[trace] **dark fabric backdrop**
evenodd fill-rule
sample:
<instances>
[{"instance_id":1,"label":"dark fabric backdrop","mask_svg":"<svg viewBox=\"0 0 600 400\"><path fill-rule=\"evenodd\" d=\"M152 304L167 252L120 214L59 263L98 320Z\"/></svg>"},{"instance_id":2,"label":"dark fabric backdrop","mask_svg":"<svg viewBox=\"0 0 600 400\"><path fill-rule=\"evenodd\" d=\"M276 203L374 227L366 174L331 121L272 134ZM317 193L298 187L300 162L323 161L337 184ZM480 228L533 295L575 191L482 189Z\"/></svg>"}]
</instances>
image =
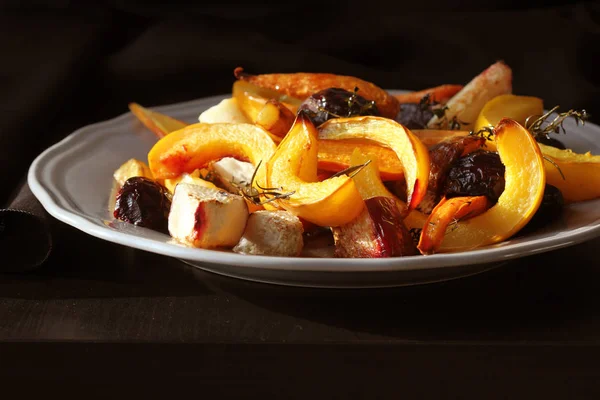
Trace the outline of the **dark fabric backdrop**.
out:
<instances>
[{"instance_id":1,"label":"dark fabric backdrop","mask_svg":"<svg viewBox=\"0 0 600 400\"><path fill-rule=\"evenodd\" d=\"M600 77L596 69L600 56L600 6L591 2L538 2L492 1L445 2L439 0L409 2L352 1L335 4L307 1L268 6L249 2L222 2L197 6L170 6L128 1L98 2L93 6L71 1L30 2L10 1L1 3L0 34L0 203L5 202L24 176L31 161L44 149L80 126L112 117L127 111L127 102L135 101L148 106L167 104L230 91L235 67L240 66L253 73L319 71L358 76L386 88L420 89L444 83L465 83L495 60L504 59L514 71L514 93L543 97L547 106L587 108L595 122L600 109Z\"/></svg>"}]
</instances>

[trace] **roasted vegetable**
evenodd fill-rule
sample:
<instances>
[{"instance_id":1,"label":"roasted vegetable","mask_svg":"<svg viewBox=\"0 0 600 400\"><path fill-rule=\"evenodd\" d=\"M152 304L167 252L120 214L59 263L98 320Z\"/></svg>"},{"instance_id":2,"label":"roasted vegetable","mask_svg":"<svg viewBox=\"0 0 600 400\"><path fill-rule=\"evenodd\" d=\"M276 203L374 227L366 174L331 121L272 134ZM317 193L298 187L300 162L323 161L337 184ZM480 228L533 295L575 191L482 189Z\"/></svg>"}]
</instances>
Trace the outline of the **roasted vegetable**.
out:
<instances>
[{"instance_id":1,"label":"roasted vegetable","mask_svg":"<svg viewBox=\"0 0 600 400\"><path fill-rule=\"evenodd\" d=\"M593 155L589 152L582 154L576 153L569 149L563 150L551 146L547 146L538 142L544 158L544 164L546 172L547 182L560 190L564 198L566 204L600 198L600 155Z\"/></svg>"},{"instance_id":2,"label":"roasted vegetable","mask_svg":"<svg viewBox=\"0 0 600 400\"><path fill-rule=\"evenodd\" d=\"M304 100L310 96L322 90L332 88L338 88L353 92L357 87L361 96L370 101L374 101L381 116L394 119L398 113L400 104L396 98L383 89L370 82L355 77L325 73L306 73L302 72L285 74L271 74L251 75L244 72L239 66L234 72L236 79L250 83L264 90L268 90L278 94L279 100L285 103L285 98L290 98ZM265 99L272 98L267 95Z\"/></svg>"},{"instance_id":3,"label":"roasted vegetable","mask_svg":"<svg viewBox=\"0 0 600 400\"><path fill-rule=\"evenodd\" d=\"M409 232L402 220L402 216L394 200L388 197L375 196L365 200L365 208L359 216L349 223L332 229L335 245L335 253L336 257L355 258L375 258L408 256L417 254L416 248Z\"/></svg>"},{"instance_id":4,"label":"roasted vegetable","mask_svg":"<svg viewBox=\"0 0 600 400\"><path fill-rule=\"evenodd\" d=\"M498 95L507 94L512 93L512 72L510 68L502 62L497 62L489 67L474 78L459 92L450 99L446 104L447 108L443 116L435 116L429 121L428 126L430 128L446 129L456 127L463 129L473 129L477 118L480 112L487 102Z\"/></svg>"},{"instance_id":5,"label":"roasted vegetable","mask_svg":"<svg viewBox=\"0 0 600 400\"><path fill-rule=\"evenodd\" d=\"M429 181L425 197L418 206L419 210L425 213L430 213L442 197L449 171L453 168L453 164L463 156L479 149L486 140L480 137L466 136L457 136L446 140L433 146L429 149L430 167Z\"/></svg>"},{"instance_id":6,"label":"roasted vegetable","mask_svg":"<svg viewBox=\"0 0 600 400\"><path fill-rule=\"evenodd\" d=\"M432 101L441 104L445 104L456 94L463 88L463 85L444 84L439 86L403 94L397 94L393 96L402 104L408 104L412 103L415 104L420 103L425 96L429 95Z\"/></svg>"},{"instance_id":7,"label":"roasted vegetable","mask_svg":"<svg viewBox=\"0 0 600 400\"><path fill-rule=\"evenodd\" d=\"M287 134L294 122L295 118L295 114L288 109L284 104L274 99L269 99L264 105L257 115L254 122L275 136L274 139L277 143Z\"/></svg>"},{"instance_id":8,"label":"roasted vegetable","mask_svg":"<svg viewBox=\"0 0 600 400\"><path fill-rule=\"evenodd\" d=\"M260 161L266 162L275 151L276 145L265 130L255 125L249 124L218 123L213 124L197 123L170 134L158 141L149 152L148 156L149 166L156 179L174 178L184 173L190 173L197 169L207 166L209 162L218 160L224 157L231 157L250 162L257 167Z\"/></svg>"},{"instance_id":9,"label":"roasted vegetable","mask_svg":"<svg viewBox=\"0 0 600 400\"><path fill-rule=\"evenodd\" d=\"M181 129L188 124L171 117L148 109L136 103L130 103L129 106L130 111L150 130L159 138L161 138L174 131Z\"/></svg>"},{"instance_id":10,"label":"roasted vegetable","mask_svg":"<svg viewBox=\"0 0 600 400\"><path fill-rule=\"evenodd\" d=\"M142 161L132 158L124 163L114 172L113 177L117 183L118 187L122 187L126 181L130 178L135 177L143 177L153 179L152 173L146 163Z\"/></svg>"},{"instance_id":11,"label":"roasted vegetable","mask_svg":"<svg viewBox=\"0 0 600 400\"><path fill-rule=\"evenodd\" d=\"M486 103L480 112L473 128L473 132L477 132L486 127L493 127L503 118L510 118L525 126L528 117L543 114L543 102L540 98L529 96L522 96L511 94L505 94L494 97Z\"/></svg>"},{"instance_id":12,"label":"roasted vegetable","mask_svg":"<svg viewBox=\"0 0 600 400\"><path fill-rule=\"evenodd\" d=\"M312 122L303 113L299 113L293 127L279 145L265 167L267 191L279 190L281 194L290 194L274 199L277 205L306 220L320 226L338 226L349 222L359 214L364 206L362 199L351 178L345 175L330 178L319 182L317 176L318 133Z\"/></svg>"},{"instance_id":13,"label":"roasted vegetable","mask_svg":"<svg viewBox=\"0 0 600 400\"><path fill-rule=\"evenodd\" d=\"M351 163L351 156L355 148L359 148L362 153L375 155L379 161L378 168L382 180L387 181L392 181L404 179L403 169L402 165L394 151L388 148L366 140L355 139L337 140L319 139L318 164L318 169L325 171L329 171L336 173L355 165Z\"/></svg>"},{"instance_id":14,"label":"roasted vegetable","mask_svg":"<svg viewBox=\"0 0 600 400\"><path fill-rule=\"evenodd\" d=\"M459 197L448 199L444 197L435 207L428 218L423 227L418 246L419 251L423 254L430 254L435 253L440 246L444 238L448 226L459 223L459 221L474 217L484 212L490 207L491 203L489 199L485 196L473 196L471 197Z\"/></svg>"},{"instance_id":15,"label":"roasted vegetable","mask_svg":"<svg viewBox=\"0 0 600 400\"><path fill-rule=\"evenodd\" d=\"M500 158L505 167L505 187L496 204L483 213L477 216L464 221L460 221L447 230L437 252L449 252L464 251L499 242L511 237L529 222L541 204L546 183L546 176L541 152L533 136L521 125L511 119L502 119L495 128L495 138Z\"/></svg>"},{"instance_id":16,"label":"roasted vegetable","mask_svg":"<svg viewBox=\"0 0 600 400\"><path fill-rule=\"evenodd\" d=\"M458 159L451 167L448 172L443 191L446 197L475 196L487 196L490 201L495 203L505 189L505 167L502 162L498 153L479 150Z\"/></svg>"},{"instance_id":17,"label":"roasted vegetable","mask_svg":"<svg viewBox=\"0 0 600 400\"><path fill-rule=\"evenodd\" d=\"M424 196L428 184L430 167L428 150L418 138L409 130L391 119L369 116L364 117L340 118L330 120L319 127L319 138L330 140L366 139L387 147L395 152L402 165L407 187L407 200L409 209L414 209L420 202Z\"/></svg>"}]
</instances>

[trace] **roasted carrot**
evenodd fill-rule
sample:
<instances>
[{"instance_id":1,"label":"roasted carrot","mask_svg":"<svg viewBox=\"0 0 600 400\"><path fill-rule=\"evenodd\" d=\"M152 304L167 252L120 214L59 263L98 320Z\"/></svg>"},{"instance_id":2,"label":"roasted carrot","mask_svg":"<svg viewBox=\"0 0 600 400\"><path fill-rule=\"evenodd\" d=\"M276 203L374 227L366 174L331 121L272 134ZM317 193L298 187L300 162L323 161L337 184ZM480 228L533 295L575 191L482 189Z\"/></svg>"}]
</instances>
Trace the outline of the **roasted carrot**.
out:
<instances>
[{"instance_id":1,"label":"roasted carrot","mask_svg":"<svg viewBox=\"0 0 600 400\"><path fill-rule=\"evenodd\" d=\"M129 106L130 111L137 117L140 122L150 130L159 138L161 138L174 131L185 127L189 124L171 117L148 109L136 103L130 103Z\"/></svg>"},{"instance_id":2,"label":"roasted carrot","mask_svg":"<svg viewBox=\"0 0 600 400\"><path fill-rule=\"evenodd\" d=\"M405 94L398 94L394 96L400 103L419 103L422 98L429 93L431 96L431 100L439 103L444 104L452 97L462 89L464 85L445 84L439 86L426 89Z\"/></svg>"},{"instance_id":3,"label":"roasted carrot","mask_svg":"<svg viewBox=\"0 0 600 400\"><path fill-rule=\"evenodd\" d=\"M443 197L433 210L427 219L423 227L418 245L417 247L422 254L433 254L440 247L447 229L449 225L478 215L486 211L491 205L489 199L485 196L468 196L464 197L457 197L448 199Z\"/></svg>"}]
</instances>

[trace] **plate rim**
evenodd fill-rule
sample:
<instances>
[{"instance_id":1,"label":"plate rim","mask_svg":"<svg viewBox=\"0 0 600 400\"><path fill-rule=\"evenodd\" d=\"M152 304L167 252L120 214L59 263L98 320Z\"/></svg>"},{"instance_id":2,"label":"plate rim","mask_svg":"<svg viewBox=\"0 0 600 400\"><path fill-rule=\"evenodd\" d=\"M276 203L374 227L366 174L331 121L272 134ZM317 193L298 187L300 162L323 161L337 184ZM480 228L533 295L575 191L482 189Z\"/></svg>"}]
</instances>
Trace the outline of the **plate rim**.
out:
<instances>
[{"instance_id":1,"label":"plate rim","mask_svg":"<svg viewBox=\"0 0 600 400\"><path fill-rule=\"evenodd\" d=\"M475 249L463 252L376 259L354 258L284 257L253 255L245 255L218 250L200 249L192 248L170 242L160 242L154 239L119 231L97 223L93 223L89 219L63 207L51 196L54 192L40 176L42 167L49 162L60 149L73 144L84 143L86 133L101 126L118 123L124 120L135 118L131 112L125 112L115 117L83 126L76 130L45 150L36 157L28 169L27 180L32 192L49 214L58 220L90 235L107 241L157 254L191 261L265 269L284 270L298 272L378 272L423 270L499 262L525 257L575 245L600 236L600 222L583 226L569 232L567 237L540 238L499 247ZM184 109L204 102L216 102L224 98L230 97L230 94L220 94L166 105L146 107L153 110L166 113L176 110ZM595 129L600 131L600 127L592 123L587 123ZM393 93L401 93L407 91L401 90L389 90Z\"/></svg>"}]
</instances>

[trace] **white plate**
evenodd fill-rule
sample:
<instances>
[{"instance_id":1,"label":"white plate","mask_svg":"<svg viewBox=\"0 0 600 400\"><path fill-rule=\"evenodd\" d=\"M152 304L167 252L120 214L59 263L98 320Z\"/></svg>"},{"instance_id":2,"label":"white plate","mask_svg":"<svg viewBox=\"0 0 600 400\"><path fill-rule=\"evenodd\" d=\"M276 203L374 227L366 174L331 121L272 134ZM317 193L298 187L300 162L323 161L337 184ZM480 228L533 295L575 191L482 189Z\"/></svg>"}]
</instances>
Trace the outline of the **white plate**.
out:
<instances>
[{"instance_id":1,"label":"white plate","mask_svg":"<svg viewBox=\"0 0 600 400\"><path fill-rule=\"evenodd\" d=\"M600 235L600 199L567 206L562 219L542 231L469 252L383 259L289 258L241 255L230 252L187 248L174 242L168 235L114 221L108 207L113 171L131 157L147 160L147 153L157 139L130 112L111 120L83 127L39 155L29 168L28 181L34 194L52 216L93 236L134 248L177 258L200 268L222 274L256 281L315 287L378 287L407 285L445 280L482 272L498 265L507 260L569 246ZM600 138L600 128L590 123L578 128L569 121L565 124L570 133L560 138L575 151L591 150L593 154L600 154L600 145L593 140ZM188 122L196 122L199 113L230 95L224 95L200 99L195 101L153 108L158 111Z\"/></svg>"}]
</instances>

